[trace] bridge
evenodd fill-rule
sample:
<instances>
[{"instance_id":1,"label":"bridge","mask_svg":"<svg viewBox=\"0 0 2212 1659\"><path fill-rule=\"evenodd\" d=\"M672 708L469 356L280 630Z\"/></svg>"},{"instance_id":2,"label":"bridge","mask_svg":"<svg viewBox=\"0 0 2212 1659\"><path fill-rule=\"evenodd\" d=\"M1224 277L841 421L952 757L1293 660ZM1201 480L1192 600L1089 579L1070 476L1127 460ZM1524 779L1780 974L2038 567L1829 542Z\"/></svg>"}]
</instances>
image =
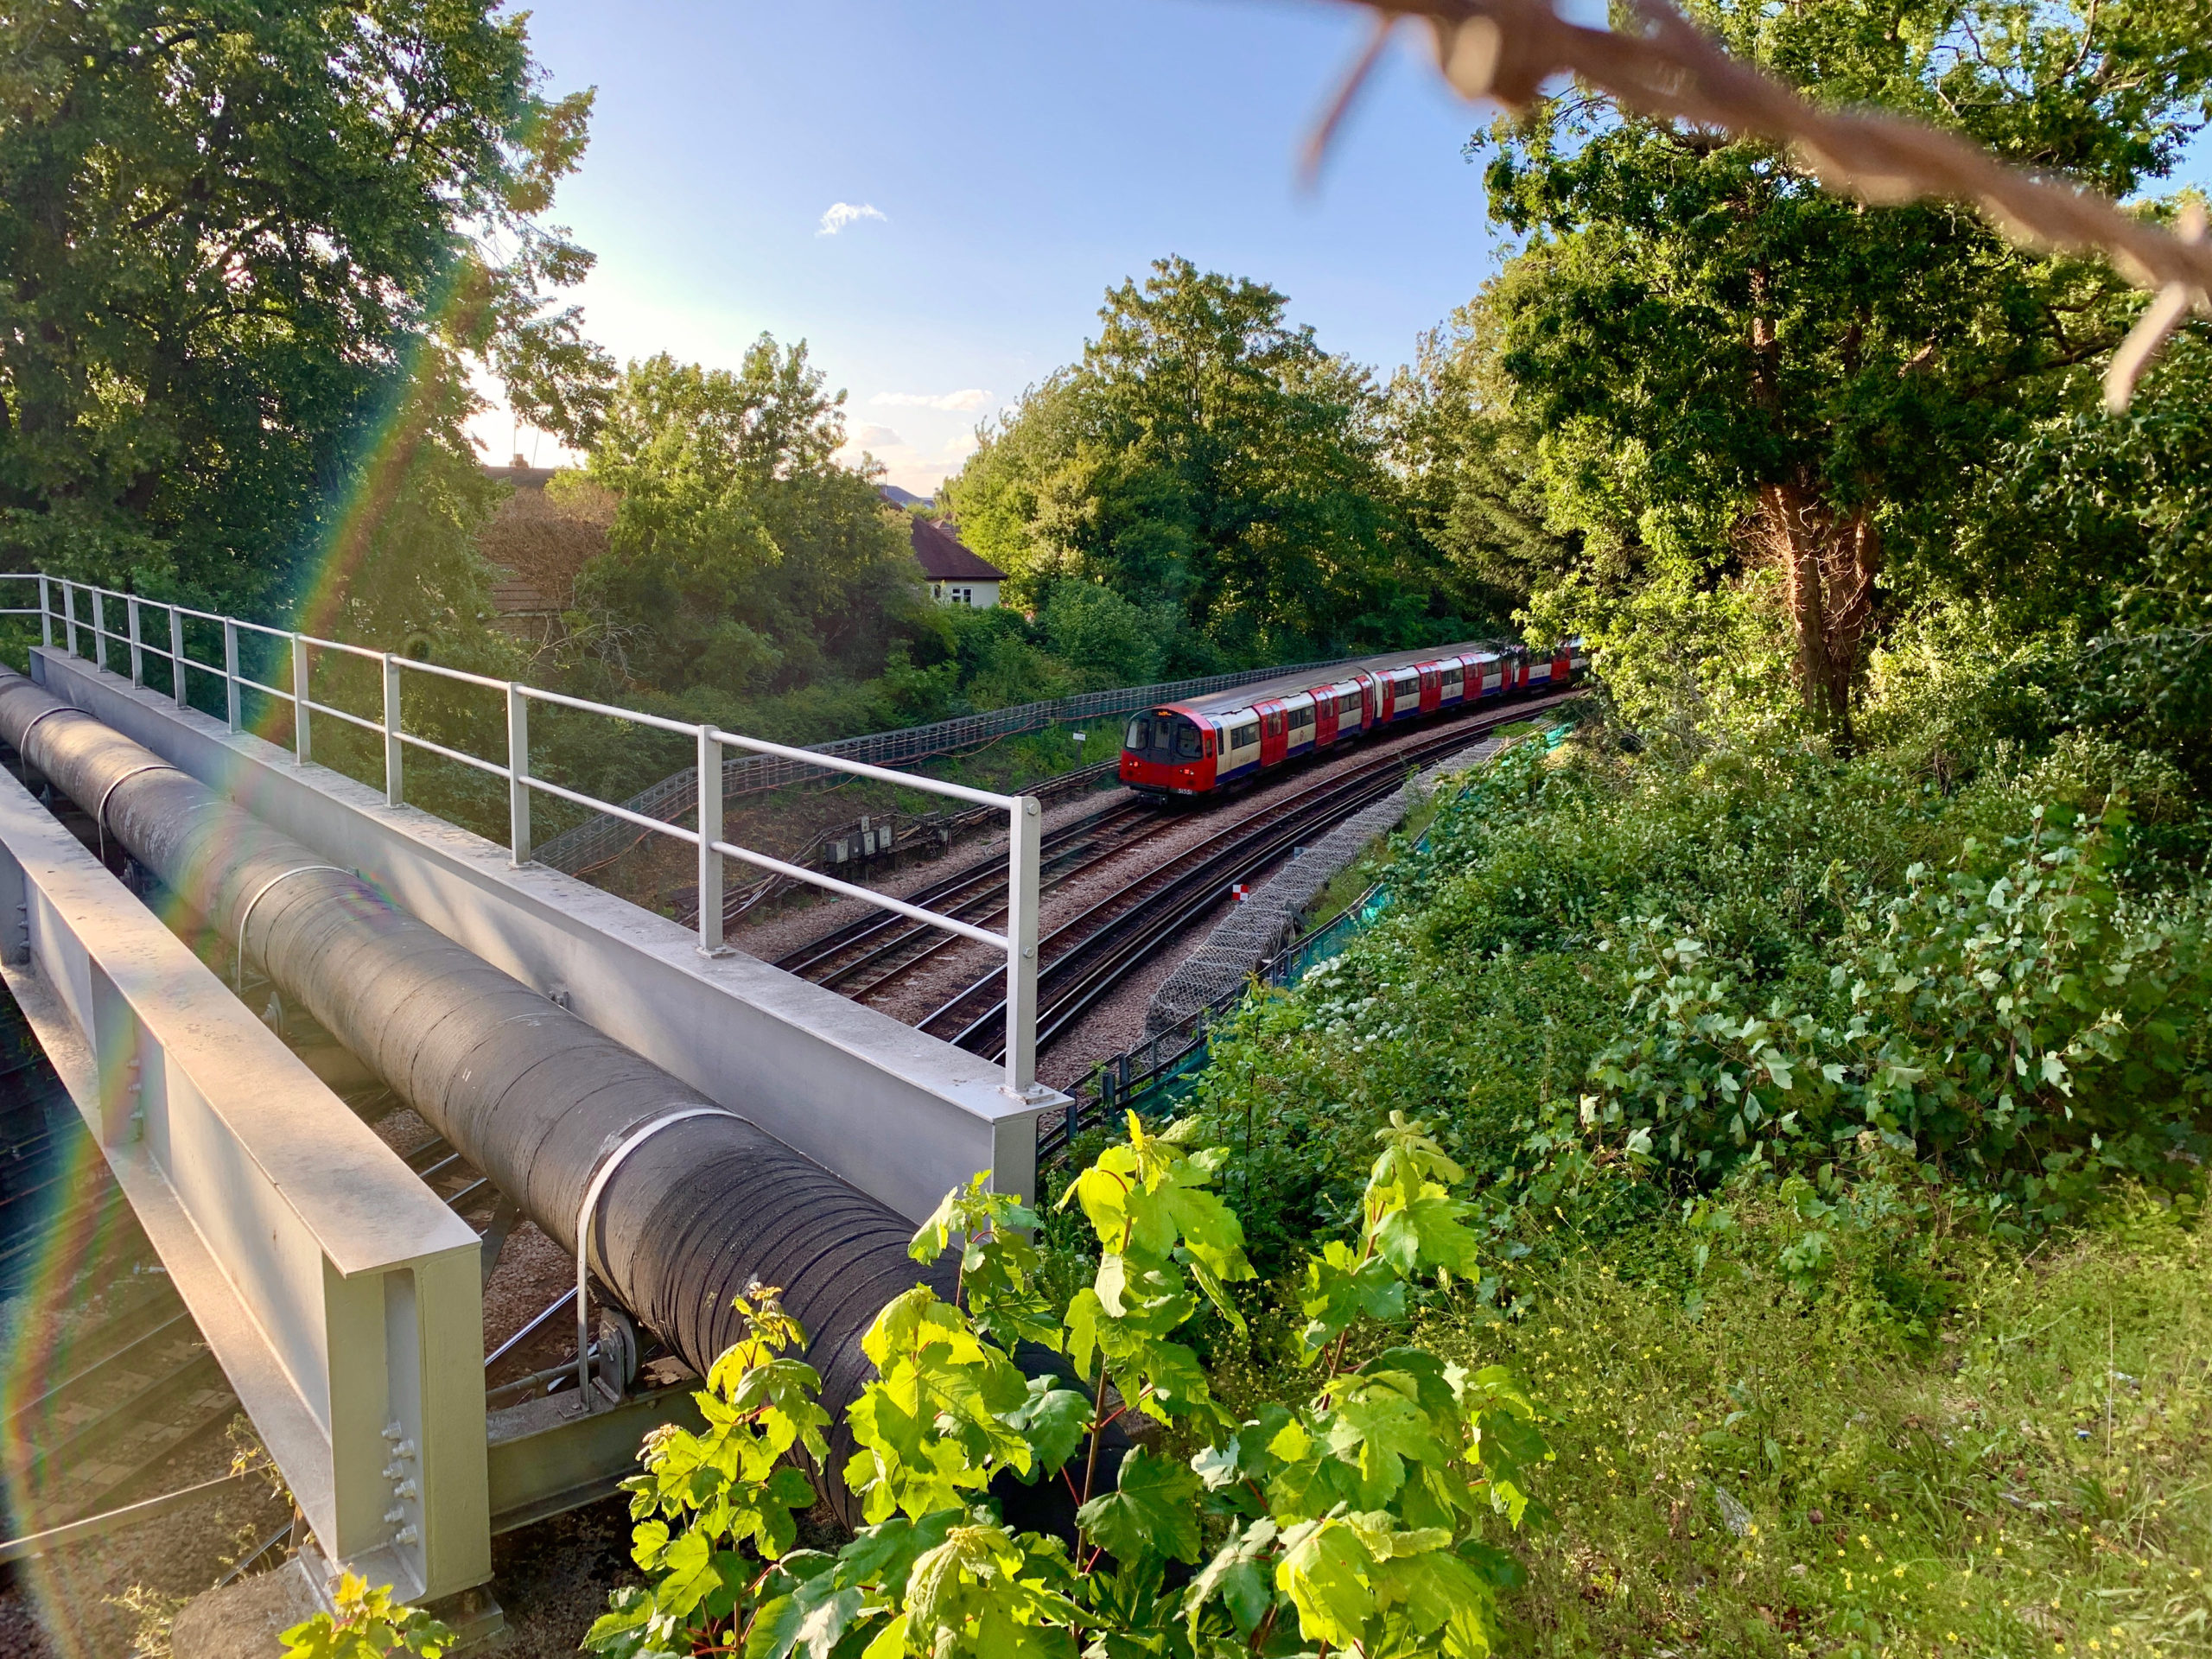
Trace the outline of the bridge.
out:
<instances>
[{"instance_id":1,"label":"bridge","mask_svg":"<svg viewBox=\"0 0 2212 1659\"><path fill-rule=\"evenodd\" d=\"M833 1408L865 1376L856 1338L884 1300L916 1277L904 1241L950 1187L985 1169L1003 1191L1032 1192L1039 1116L1069 1102L1036 1082L1039 804L32 573L3 614L37 626L29 677L0 676L0 729L22 775L0 777L0 973L226 1380L283 1474L325 1568L356 1572L481 1633L500 1618L485 1592L493 1535L604 1496L629 1471L644 1428L690 1412L685 1380L657 1386L636 1364L654 1334L690 1371L703 1372L728 1336L728 1300L753 1277L779 1284L811 1333ZM987 928L727 840L721 785L734 754L924 790L1005 817L1004 925ZM721 899L726 860L868 904L1002 955L1002 1059L995 1063L728 947ZM550 799L634 826L696 855L697 925L687 930L533 860L533 808ZM687 821L669 822L567 786L532 762L531 719L548 715L672 736L696 755ZM525 1218L574 1258L573 1284L487 1354L485 1302L509 1235ZM409 765L426 753L496 781L508 808L505 845L408 804ZM481 754L427 736L408 711L430 694L486 698L503 713L504 745ZM518 1344L574 1330L566 1360L501 1392L485 1377ZM145 1510L72 1513L65 1503L8 1553L56 1548ZM316 760L337 734L381 761L381 788ZM401 1147L378 1126L411 1110L428 1139Z\"/></svg>"}]
</instances>

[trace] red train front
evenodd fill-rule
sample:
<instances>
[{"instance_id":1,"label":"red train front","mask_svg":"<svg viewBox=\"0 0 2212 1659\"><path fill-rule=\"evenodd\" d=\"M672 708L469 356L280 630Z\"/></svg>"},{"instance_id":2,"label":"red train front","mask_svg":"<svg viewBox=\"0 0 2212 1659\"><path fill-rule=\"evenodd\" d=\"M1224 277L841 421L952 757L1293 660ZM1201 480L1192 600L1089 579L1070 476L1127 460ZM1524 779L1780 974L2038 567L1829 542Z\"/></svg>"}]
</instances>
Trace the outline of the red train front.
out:
<instances>
[{"instance_id":1,"label":"red train front","mask_svg":"<svg viewBox=\"0 0 2212 1659\"><path fill-rule=\"evenodd\" d=\"M1118 775L1123 783L1150 792L1185 795L1210 792L1217 779L1216 731L1173 705L1134 715L1126 727Z\"/></svg>"}]
</instances>

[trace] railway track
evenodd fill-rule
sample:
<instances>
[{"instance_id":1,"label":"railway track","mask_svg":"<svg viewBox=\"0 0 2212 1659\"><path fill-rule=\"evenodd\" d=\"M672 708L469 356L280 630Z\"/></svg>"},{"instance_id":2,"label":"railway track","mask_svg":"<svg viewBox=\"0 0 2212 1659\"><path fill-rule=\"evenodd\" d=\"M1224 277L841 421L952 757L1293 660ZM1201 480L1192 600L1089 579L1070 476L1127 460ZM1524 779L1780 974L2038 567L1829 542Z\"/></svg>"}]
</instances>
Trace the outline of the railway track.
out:
<instances>
[{"instance_id":1,"label":"railway track","mask_svg":"<svg viewBox=\"0 0 2212 1659\"><path fill-rule=\"evenodd\" d=\"M893 914L862 918L779 958L773 965L862 1001L881 993L960 940L938 929ZM1105 805L1044 834L1040 849L1040 884L1047 891L1121 851L1131 838L1128 830L1157 820L1160 809L1143 802L1123 801ZM1007 880L1007 861L1002 857L976 861L906 896L908 902L987 927L1005 918Z\"/></svg>"},{"instance_id":2,"label":"railway track","mask_svg":"<svg viewBox=\"0 0 2212 1659\"><path fill-rule=\"evenodd\" d=\"M1038 1050L1044 1052L1160 944L1215 907L1234 883L1255 876L1297 846L1402 786L1407 771L1457 751L1479 734L1556 706L1578 694L1567 692L1495 709L1465 719L1274 801L1202 841L1053 929L1039 941ZM995 971L976 981L918 1023L918 1028L995 1060L1004 1054L1003 976Z\"/></svg>"}]
</instances>

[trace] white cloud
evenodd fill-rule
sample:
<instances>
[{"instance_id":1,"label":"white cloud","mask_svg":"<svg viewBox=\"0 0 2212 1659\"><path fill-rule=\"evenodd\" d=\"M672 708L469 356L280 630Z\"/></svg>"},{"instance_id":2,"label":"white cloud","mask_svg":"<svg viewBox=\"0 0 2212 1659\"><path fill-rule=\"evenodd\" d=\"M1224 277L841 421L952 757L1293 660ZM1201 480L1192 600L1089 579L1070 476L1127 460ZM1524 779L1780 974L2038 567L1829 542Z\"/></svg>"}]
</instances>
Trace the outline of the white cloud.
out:
<instances>
[{"instance_id":1,"label":"white cloud","mask_svg":"<svg viewBox=\"0 0 2212 1659\"><path fill-rule=\"evenodd\" d=\"M861 426L849 439L849 445L872 449L879 449L893 446L904 446L905 442L894 429L884 426L873 424Z\"/></svg>"},{"instance_id":2,"label":"white cloud","mask_svg":"<svg viewBox=\"0 0 2212 1659\"><path fill-rule=\"evenodd\" d=\"M985 389L969 388L941 394L880 392L870 398L871 404L878 406L913 407L957 412L970 412L982 408L988 401L991 394Z\"/></svg>"},{"instance_id":3,"label":"white cloud","mask_svg":"<svg viewBox=\"0 0 2212 1659\"><path fill-rule=\"evenodd\" d=\"M834 236L848 226L863 219L887 222L887 216L870 204L854 204L840 201L832 204L822 216L817 232L818 236Z\"/></svg>"}]
</instances>

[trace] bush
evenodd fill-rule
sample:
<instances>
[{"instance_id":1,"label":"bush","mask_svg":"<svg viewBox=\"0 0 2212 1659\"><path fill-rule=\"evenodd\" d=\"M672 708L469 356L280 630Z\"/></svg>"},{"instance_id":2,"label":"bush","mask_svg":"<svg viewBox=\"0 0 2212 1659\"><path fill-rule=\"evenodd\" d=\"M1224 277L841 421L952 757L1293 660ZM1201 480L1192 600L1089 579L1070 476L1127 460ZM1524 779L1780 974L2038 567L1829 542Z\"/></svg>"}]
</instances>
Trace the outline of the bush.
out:
<instances>
[{"instance_id":1,"label":"bush","mask_svg":"<svg viewBox=\"0 0 2212 1659\"><path fill-rule=\"evenodd\" d=\"M1364 1192L1354 1243L1331 1243L1304 1264L1294 1353L1317 1384L1302 1402L1268 1402L1241 1420L1215 1398L1196 1351L1178 1338L1203 1308L1242 1328L1230 1284L1252 1277L1236 1216L1211 1187L1224 1154L1192 1147L1191 1125L1154 1137L1132 1116L1128 1143L1109 1147L1066 1191L1097 1240L1095 1278L1065 1300L1049 1293L1038 1250L1021 1233L1039 1219L976 1181L954 1192L915 1237L914 1255L927 1262L961 1241L960 1290L950 1306L921 1286L886 1306L864 1342L878 1376L845 1414L856 1448L841 1472L868 1523L836 1554L791 1548L815 1487L790 1460L828 1458L817 1374L785 1352L804 1338L767 1289L739 1300L749 1334L717 1361L699 1398L706 1433L664 1428L650 1438L632 1492L636 1558L652 1583L616 1593L584 1646L626 1659L677 1652L946 1656L1112 1653L1210 1656L1341 1647L1374 1655L1434 1652L1474 1659L1491 1651L1496 1589L1518 1577L1514 1559L1483 1537L1492 1517L1517 1527L1529 1511L1529 1474L1548 1457L1537 1405L1508 1373L1391 1344L1411 1298L1478 1268L1465 1205L1447 1191L1462 1173L1416 1124L1392 1122ZM989 1494L1006 1481L1062 1483L1076 1506L1068 1535L1009 1529ZM1170 1454L1161 1432L1128 1451L1112 1484L1101 1480L1100 1434L1135 1411L1196 1455ZM1020 1342L1064 1355L1079 1389L1046 1368L1026 1376L1012 1356Z\"/></svg>"}]
</instances>

